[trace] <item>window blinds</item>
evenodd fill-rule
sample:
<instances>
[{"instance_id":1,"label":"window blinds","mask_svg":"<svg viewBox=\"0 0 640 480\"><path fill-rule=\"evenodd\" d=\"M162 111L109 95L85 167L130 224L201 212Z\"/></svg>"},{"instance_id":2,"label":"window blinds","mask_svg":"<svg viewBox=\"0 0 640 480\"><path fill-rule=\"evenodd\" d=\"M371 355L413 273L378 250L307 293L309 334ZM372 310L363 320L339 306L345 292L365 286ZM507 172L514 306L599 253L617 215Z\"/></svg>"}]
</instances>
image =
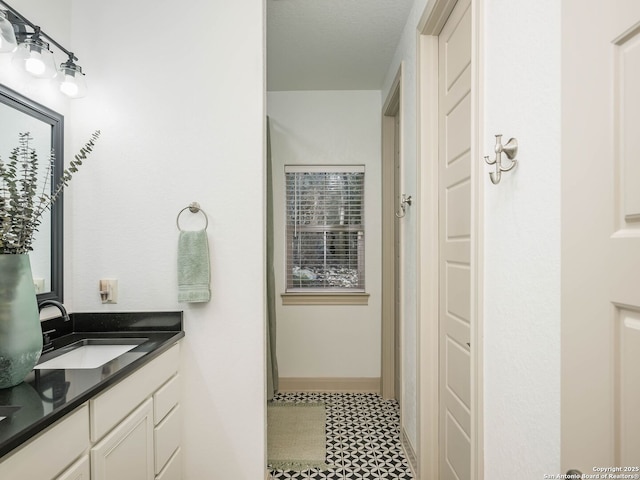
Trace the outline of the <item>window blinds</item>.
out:
<instances>
[{"instance_id":1,"label":"window blinds","mask_svg":"<svg viewBox=\"0 0 640 480\"><path fill-rule=\"evenodd\" d=\"M285 170L286 188L287 291L339 290L364 291L364 166L326 166L322 167L298 166L286 166Z\"/></svg>"}]
</instances>

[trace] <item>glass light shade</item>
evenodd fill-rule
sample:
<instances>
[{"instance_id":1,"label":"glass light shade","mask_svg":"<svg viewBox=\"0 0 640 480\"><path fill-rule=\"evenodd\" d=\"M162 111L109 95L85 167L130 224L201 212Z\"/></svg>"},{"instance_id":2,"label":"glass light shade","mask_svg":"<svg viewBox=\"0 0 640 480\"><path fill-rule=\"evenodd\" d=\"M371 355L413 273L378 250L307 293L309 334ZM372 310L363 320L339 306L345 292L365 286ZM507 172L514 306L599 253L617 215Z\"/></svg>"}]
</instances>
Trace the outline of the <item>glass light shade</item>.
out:
<instances>
[{"instance_id":1,"label":"glass light shade","mask_svg":"<svg viewBox=\"0 0 640 480\"><path fill-rule=\"evenodd\" d=\"M14 55L12 62L17 66L36 78L53 78L57 72L54 60L53 53L49 48L48 43L36 38L27 38L24 43L20 43Z\"/></svg>"},{"instance_id":2,"label":"glass light shade","mask_svg":"<svg viewBox=\"0 0 640 480\"><path fill-rule=\"evenodd\" d=\"M0 11L0 52L13 52L17 47L17 43L14 30L12 24L8 21L6 13L4 11Z\"/></svg>"},{"instance_id":3,"label":"glass light shade","mask_svg":"<svg viewBox=\"0 0 640 480\"><path fill-rule=\"evenodd\" d=\"M58 76L59 82L59 88L62 93L72 98L77 98L84 97L87 92L85 77L80 66L75 65L72 61L68 61L68 62L61 64Z\"/></svg>"}]
</instances>

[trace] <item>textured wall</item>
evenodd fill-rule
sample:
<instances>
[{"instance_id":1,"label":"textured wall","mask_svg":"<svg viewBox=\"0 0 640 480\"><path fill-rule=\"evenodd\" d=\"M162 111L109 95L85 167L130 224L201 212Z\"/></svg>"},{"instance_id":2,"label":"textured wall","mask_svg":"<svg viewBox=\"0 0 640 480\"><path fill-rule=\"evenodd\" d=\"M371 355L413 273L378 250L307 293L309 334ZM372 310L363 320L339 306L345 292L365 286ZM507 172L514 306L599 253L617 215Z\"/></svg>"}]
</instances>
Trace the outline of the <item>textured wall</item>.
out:
<instances>
[{"instance_id":1,"label":"textured wall","mask_svg":"<svg viewBox=\"0 0 640 480\"><path fill-rule=\"evenodd\" d=\"M493 134L503 133L505 138L518 137L520 165L515 170L504 175L501 184L493 186L485 172L485 245L484 324L485 478L493 480L520 478L541 478L545 474L559 474L560 444L560 96L560 2L549 0L534 2L527 0L485 0L485 94L484 98L485 122L483 144L488 155L493 153Z\"/></svg>"},{"instance_id":2,"label":"textured wall","mask_svg":"<svg viewBox=\"0 0 640 480\"><path fill-rule=\"evenodd\" d=\"M73 3L72 37L89 83L89 96L73 103L70 125L73 142L81 144L92 130L100 127L102 135L95 152L74 180L67 212L67 281L69 296L75 311L148 310L184 309L186 337L182 347L184 479L189 480L220 478L251 480L265 477L264 426L265 421L263 235L264 160L263 1L257 0L238 2L189 2L176 11L176 4L164 1L84 0ZM212 300L205 304L178 304L176 272L177 212L194 200L207 212L212 271ZM119 279L119 304L103 305L99 302L98 281L106 276ZM202 220L185 211L183 226Z\"/></svg>"}]
</instances>

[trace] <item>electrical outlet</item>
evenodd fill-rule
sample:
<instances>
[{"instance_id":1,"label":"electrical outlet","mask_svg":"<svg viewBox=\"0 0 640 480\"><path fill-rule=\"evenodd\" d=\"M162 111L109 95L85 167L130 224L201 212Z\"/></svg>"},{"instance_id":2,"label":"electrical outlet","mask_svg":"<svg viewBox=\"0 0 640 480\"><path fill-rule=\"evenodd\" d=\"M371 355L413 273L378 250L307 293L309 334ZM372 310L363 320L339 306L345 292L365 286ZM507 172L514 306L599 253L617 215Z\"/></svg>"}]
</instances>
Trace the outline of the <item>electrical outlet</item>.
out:
<instances>
[{"instance_id":1,"label":"electrical outlet","mask_svg":"<svg viewBox=\"0 0 640 480\"><path fill-rule=\"evenodd\" d=\"M35 286L35 292L36 294L43 293L44 291L45 286L45 282L44 278L33 278L34 288Z\"/></svg>"},{"instance_id":2,"label":"electrical outlet","mask_svg":"<svg viewBox=\"0 0 640 480\"><path fill-rule=\"evenodd\" d=\"M118 299L118 283L117 279L102 279L99 283L99 291L102 303L105 304L116 304Z\"/></svg>"}]
</instances>

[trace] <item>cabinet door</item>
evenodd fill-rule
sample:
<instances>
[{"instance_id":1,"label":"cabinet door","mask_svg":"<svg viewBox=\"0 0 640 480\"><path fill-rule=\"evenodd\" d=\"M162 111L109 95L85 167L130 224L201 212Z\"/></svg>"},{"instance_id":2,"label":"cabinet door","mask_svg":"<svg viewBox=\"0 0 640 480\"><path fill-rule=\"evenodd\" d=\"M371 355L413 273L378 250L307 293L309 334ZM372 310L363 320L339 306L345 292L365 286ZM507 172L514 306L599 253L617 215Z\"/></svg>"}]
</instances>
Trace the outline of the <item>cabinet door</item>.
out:
<instances>
[{"instance_id":1,"label":"cabinet door","mask_svg":"<svg viewBox=\"0 0 640 480\"><path fill-rule=\"evenodd\" d=\"M76 462L58 477L57 476L56 480L90 480L89 456L86 455Z\"/></svg>"},{"instance_id":2,"label":"cabinet door","mask_svg":"<svg viewBox=\"0 0 640 480\"><path fill-rule=\"evenodd\" d=\"M91 480L154 480L153 420L152 399L148 399L118 425L101 441L91 449Z\"/></svg>"}]
</instances>

